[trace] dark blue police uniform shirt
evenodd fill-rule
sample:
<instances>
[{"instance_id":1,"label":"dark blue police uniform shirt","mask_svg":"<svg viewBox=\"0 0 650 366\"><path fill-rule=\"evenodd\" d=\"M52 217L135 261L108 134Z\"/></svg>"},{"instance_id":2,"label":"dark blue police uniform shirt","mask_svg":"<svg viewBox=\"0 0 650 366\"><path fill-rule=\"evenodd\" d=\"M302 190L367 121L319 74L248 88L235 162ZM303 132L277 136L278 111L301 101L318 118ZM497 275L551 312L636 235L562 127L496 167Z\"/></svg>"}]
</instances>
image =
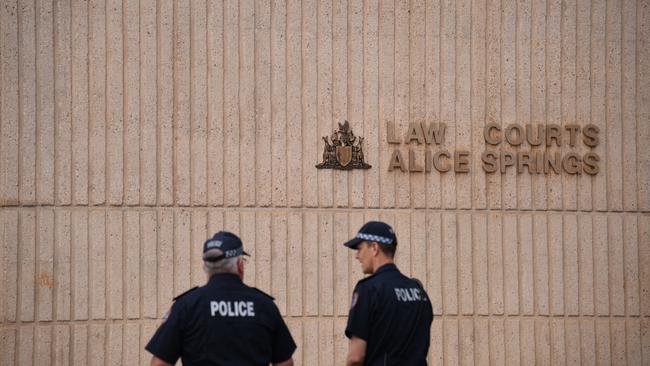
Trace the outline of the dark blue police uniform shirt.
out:
<instances>
[{"instance_id":1,"label":"dark blue police uniform shirt","mask_svg":"<svg viewBox=\"0 0 650 366\"><path fill-rule=\"evenodd\" d=\"M295 343L272 298L259 290L245 285L236 274L218 274L211 277L206 285L192 290L176 299L165 322L161 325L145 348L155 356L174 365L180 356L184 366L201 365L267 365L288 360L296 349Z\"/></svg>"},{"instance_id":2,"label":"dark blue police uniform shirt","mask_svg":"<svg viewBox=\"0 0 650 366\"><path fill-rule=\"evenodd\" d=\"M366 341L367 345L364 365L427 365L426 359L430 341L430 328L433 318L433 314L431 304L427 294L418 282L401 274L394 264L387 264L382 266L372 275L358 282L353 294L352 301L345 333L348 338L355 336Z\"/></svg>"}]
</instances>

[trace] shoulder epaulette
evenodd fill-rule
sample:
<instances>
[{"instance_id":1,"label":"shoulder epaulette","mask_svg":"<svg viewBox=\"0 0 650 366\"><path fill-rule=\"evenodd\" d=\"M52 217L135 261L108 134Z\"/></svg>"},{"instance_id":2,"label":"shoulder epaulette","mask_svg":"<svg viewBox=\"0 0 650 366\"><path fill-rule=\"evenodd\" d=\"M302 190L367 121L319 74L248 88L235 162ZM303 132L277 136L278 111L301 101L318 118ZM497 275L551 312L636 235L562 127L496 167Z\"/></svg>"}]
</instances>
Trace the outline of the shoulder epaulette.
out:
<instances>
[{"instance_id":1,"label":"shoulder epaulette","mask_svg":"<svg viewBox=\"0 0 650 366\"><path fill-rule=\"evenodd\" d=\"M417 283L420 288L424 289L423 283L418 279L414 277L410 279L414 281Z\"/></svg>"},{"instance_id":2,"label":"shoulder epaulette","mask_svg":"<svg viewBox=\"0 0 650 366\"><path fill-rule=\"evenodd\" d=\"M367 281L375 277L375 274L372 274L368 276L359 280L357 283L357 285Z\"/></svg>"},{"instance_id":3,"label":"shoulder epaulette","mask_svg":"<svg viewBox=\"0 0 650 366\"><path fill-rule=\"evenodd\" d=\"M252 289L265 296L274 301L275 300L274 297L255 287L249 287Z\"/></svg>"},{"instance_id":4,"label":"shoulder epaulette","mask_svg":"<svg viewBox=\"0 0 650 366\"><path fill-rule=\"evenodd\" d=\"M186 295L191 292L199 288L200 287L196 286L180 294L173 298L173 301L175 301Z\"/></svg>"}]
</instances>

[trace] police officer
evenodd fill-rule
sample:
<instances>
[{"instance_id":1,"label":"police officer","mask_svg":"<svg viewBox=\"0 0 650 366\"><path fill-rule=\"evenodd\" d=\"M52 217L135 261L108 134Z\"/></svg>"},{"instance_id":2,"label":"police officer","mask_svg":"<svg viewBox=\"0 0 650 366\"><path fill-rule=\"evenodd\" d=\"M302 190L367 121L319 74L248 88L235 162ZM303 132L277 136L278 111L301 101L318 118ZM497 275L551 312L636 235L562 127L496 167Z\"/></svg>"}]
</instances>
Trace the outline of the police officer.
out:
<instances>
[{"instance_id":1,"label":"police officer","mask_svg":"<svg viewBox=\"0 0 650 366\"><path fill-rule=\"evenodd\" d=\"M289 366L293 365L292 355L296 348L294 341L275 304L272 297L243 283L245 261L243 255L248 255L243 249L241 240L231 232L220 231L204 243L203 252L204 269L209 277L207 284L201 287L196 287L176 297L171 309L164 321L145 348L153 354L151 365L174 365L180 356L184 366L199 365L276 365Z\"/></svg>"},{"instance_id":2,"label":"police officer","mask_svg":"<svg viewBox=\"0 0 650 366\"><path fill-rule=\"evenodd\" d=\"M371 275L357 283L353 293L345 335L350 339L347 365L427 365L426 359L430 341L430 328L433 317L432 308L427 294L418 280L408 278L400 273L393 260L397 244L397 238L392 228L383 222L371 221L362 226L356 237L343 244L356 251L356 258L361 264L363 273Z\"/></svg>"}]
</instances>

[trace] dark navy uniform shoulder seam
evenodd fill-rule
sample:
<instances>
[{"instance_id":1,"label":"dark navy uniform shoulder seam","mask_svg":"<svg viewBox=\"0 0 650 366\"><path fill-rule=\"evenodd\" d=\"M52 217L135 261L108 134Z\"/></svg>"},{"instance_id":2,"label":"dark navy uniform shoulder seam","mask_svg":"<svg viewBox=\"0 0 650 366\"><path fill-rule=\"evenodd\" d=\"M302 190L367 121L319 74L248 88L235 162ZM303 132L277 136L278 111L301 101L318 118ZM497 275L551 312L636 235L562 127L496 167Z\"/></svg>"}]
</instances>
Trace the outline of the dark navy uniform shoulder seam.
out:
<instances>
[{"instance_id":1,"label":"dark navy uniform shoulder seam","mask_svg":"<svg viewBox=\"0 0 650 366\"><path fill-rule=\"evenodd\" d=\"M373 274L369 276L362 279L357 282L357 285L363 284L363 283L367 282L372 279L375 278L375 274Z\"/></svg>"},{"instance_id":2,"label":"dark navy uniform shoulder seam","mask_svg":"<svg viewBox=\"0 0 650 366\"><path fill-rule=\"evenodd\" d=\"M180 294L173 298L173 301L175 301L179 299L193 291L199 288L200 287L196 286Z\"/></svg>"},{"instance_id":3,"label":"dark navy uniform shoulder seam","mask_svg":"<svg viewBox=\"0 0 650 366\"><path fill-rule=\"evenodd\" d=\"M423 284L418 278L413 277L409 279L413 280L412 281L416 282L417 285L422 289L424 289L424 285Z\"/></svg>"},{"instance_id":4,"label":"dark navy uniform shoulder seam","mask_svg":"<svg viewBox=\"0 0 650 366\"><path fill-rule=\"evenodd\" d=\"M273 301L275 300L274 297L255 287L250 287L251 289L256 291L258 293L263 295Z\"/></svg>"}]
</instances>

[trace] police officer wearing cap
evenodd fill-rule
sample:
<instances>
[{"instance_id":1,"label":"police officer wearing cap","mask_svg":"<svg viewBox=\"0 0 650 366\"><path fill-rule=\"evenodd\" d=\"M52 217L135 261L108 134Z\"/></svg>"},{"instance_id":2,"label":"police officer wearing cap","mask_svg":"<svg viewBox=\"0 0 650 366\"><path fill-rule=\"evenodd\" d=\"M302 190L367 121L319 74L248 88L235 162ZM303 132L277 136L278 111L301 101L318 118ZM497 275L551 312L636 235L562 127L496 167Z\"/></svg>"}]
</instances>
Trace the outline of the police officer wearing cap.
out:
<instances>
[{"instance_id":1,"label":"police officer wearing cap","mask_svg":"<svg viewBox=\"0 0 650 366\"><path fill-rule=\"evenodd\" d=\"M371 274L357 283L353 293L345 335L350 339L347 365L427 365L426 359L430 342L430 329L433 318L432 308L427 294L418 280L408 278L400 273L393 260L397 244L397 239L392 228L383 222L372 221L365 224L354 238L343 245L356 250L356 258L360 263L364 274Z\"/></svg>"},{"instance_id":2,"label":"police officer wearing cap","mask_svg":"<svg viewBox=\"0 0 650 366\"><path fill-rule=\"evenodd\" d=\"M231 232L220 231L204 243L203 254L204 268L209 278L207 284L201 287L196 287L176 297L171 309L164 321L145 348L154 355L150 365L174 365L180 356L184 366L201 365L274 365L289 366L293 365L292 355L296 348L294 341L272 297L255 288L249 287L242 282L244 274L244 255L248 255L243 249L241 240Z\"/></svg>"}]
</instances>

